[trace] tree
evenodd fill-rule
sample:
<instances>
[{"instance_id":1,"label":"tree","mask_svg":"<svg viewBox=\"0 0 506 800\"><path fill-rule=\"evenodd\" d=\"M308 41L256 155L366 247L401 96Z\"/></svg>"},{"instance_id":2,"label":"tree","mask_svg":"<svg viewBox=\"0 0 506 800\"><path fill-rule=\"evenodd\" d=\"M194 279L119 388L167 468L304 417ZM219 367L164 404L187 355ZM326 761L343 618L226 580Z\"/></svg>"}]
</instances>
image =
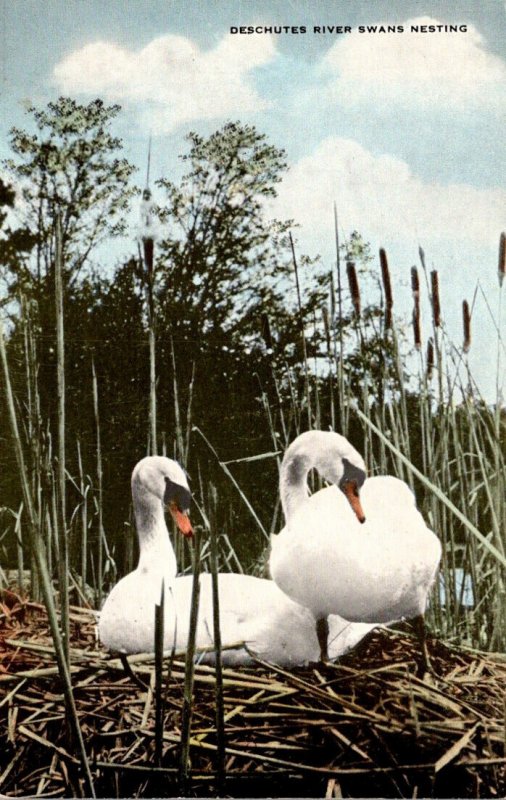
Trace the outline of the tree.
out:
<instances>
[{"instance_id":1,"label":"tree","mask_svg":"<svg viewBox=\"0 0 506 800\"><path fill-rule=\"evenodd\" d=\"M190 152L182 156L183 163L191 167L178 186L165 178L158 182L167 192L167 203L161 213L162 221L170 224L170 234L162 240L160 263L165 267L160 275L160 296L167 319L181 319L190 337L200 339L213 330L231 330L244 313L244 307L251 299L262 273L272 269L272 251L270 239L274 223L266 221L265 201L276 194L275 188L286 168L285 152L266 143L266 138L252 126L229 123L206 139L195 133L189 133ZM184 315L178 312L184 306Z\"/></svg>"},{"instance_id":2,"label":"tree","mask_svg":"<svg viewBox=\"0 0 506 800\"><path fill-rule=\"evenodd\" d=\"M286 168L285 152L273 146L253 126L229 122L206 139L195 133L188 134L189 151L181 158L187 170L178 184L164 178L157 183L166 193L166 202L159 211L163 228L155 252L155 289L157 312L157 365L172 364L171 339L174 344L180 403L183 409L189 404L187 391L195 371L192 408L194 419L208 430L219 431L221 447L239 437L249 449L262 446L252 436L252 431L259 431L266 411L257 400L262 389L272 384L272 349L265 341L265 316L269 319L280 357L300 360L301 324L298 311L312 319L312 305L318 305L319 286L307 292L302 310L298 308L291 251L287 235L292 223L269 219L269 203ZM159 407L167 409L173 403L172 382L160 380L158 384ZM313 269L313 263L305 259L304 268Z\"/></svg>"},{"instance_id":3,"label":"tree","mask_svg":"<svg viewBox=\"0 0 506 800\"><path fill-rule=\"evenodd\" d=\"M12 228L9 219L9 212L13 211L16 205L16 193L12 185L5 182L0 177L0 266L4 266L5 291L2 291L2 303L9 302L9 281L6 273L11 275L17 272L17 283L23 283L23 276L29 279L29 272L27 268L27 262L37 240L35 234L25 227Z\"/></svg>"},{"instance_id":4,"label":"tree","mask_svg":"<svg viewBox=\"0 0 506 800\"><path fill-rule=\"evenodd\" d=\"M4 161L4 165L23 200L25 225L36 237L36 255L33 276L40 285L51 272L54 261L55 239L55 219L59 215L62 225L62 251L65 268L66 283L76 279L94 247L106 237L119 235L125 231L125 213L128 209L130 199L136 190L128 185L135 168L124 158L119 157L118 152L121 148L121 140L111 134L110 125L121 109L118 105L106 106L99 98L83 106L70 98L61 97L55 102L50 102L46 109L28 108L35 124L35 134L13 127L10 132L10 144L17 158Z\"/></svg>"}]
</instances>

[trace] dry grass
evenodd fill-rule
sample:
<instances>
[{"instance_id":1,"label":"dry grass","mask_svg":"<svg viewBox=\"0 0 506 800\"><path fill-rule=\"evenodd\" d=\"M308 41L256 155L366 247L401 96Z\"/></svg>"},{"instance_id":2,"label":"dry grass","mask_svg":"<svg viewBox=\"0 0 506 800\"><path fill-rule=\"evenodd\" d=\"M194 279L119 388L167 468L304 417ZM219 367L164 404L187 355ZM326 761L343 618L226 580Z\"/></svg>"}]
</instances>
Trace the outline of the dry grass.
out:
<instances>
[{"instance_id":1,"label":"dry grass","mask_svg":"<svg viewBox=\"0 0 506 800\"><path fill-rule=\"evenodd\" d=\"M224 792L226 796L473 797L505 796L506 778L504 707L506 660L479 652L449 648L433 638L428 642L437 678L416 676L417 646L408 632L381 631L375 632L338 664L285 671L259 662L254 668L223 669L226 749L226 778ZM153 768L155 747L154 663L145 656L132 657L132 668L149 687L144 692L123 673L119 663L96 645L93 614L85 608L70 607L71 668L76 704L89 758L96 794L100 797L164 797L178 795L184 664L178 657L172 663L166 689L161 767ZM4 590L1 616L0 685L0 793L6 796L66 796L82 787L79 764L64 726L65 711L45 608ZM215 707L215 672L211 666L198 665L195 671L189 795L211 796L217 791L217 746Z\"/></svg>"}]
</instances>

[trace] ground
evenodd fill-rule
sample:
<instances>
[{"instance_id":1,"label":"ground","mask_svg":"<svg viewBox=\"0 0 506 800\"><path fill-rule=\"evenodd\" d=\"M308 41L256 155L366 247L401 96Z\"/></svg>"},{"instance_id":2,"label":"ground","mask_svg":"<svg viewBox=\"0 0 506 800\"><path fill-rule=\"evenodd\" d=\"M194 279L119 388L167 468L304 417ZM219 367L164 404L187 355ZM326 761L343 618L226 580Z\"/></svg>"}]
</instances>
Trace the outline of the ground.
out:
<instances>
[{"instance_id":1,"label":"ground","mask_svg":"<svg viewBox=\"0 0 506 800\"><path fill-rule=\"evenodd\" d=\"M417 643L407 627L404 631L375 630L358 648L335 664L310 666L289 671L259 663L251 668L224 669L225 753L225 778L220 780L215 717L216 684L214 667L199 665L195 671L189 771L186 783L181 783L181 720L185 666L182 658L167 659L164 669L163 733L158 736L162 756L156 756L154 666L147 656L131 657L132 669L148 686L144 690L126 676L119 662L96 644L93 614L86 608L71 607L71 658L74 695L97 797L169 797L184 793L194 796L269 797L504 797L506 786L504 707L506 660L497 655L463 651L429 637L429 650L436 675L419 676ZM81 765L66 728L64 705L44 607L4 590L0 612L0 793L6 797L26 796L53 797L84 793Z\"/></svg>"}]
</instances>

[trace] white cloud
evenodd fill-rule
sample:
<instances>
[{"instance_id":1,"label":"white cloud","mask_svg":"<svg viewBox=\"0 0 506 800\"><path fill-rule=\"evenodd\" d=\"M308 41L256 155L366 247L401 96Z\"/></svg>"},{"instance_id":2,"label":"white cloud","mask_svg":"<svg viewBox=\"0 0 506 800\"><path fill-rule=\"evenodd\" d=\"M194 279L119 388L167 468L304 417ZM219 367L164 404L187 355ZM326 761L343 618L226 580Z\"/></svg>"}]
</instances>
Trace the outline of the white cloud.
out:
<instances>
[{"instance_id":1,"label":"white cloud","mask_svg":"<svg viewBox=\"0 0 506 800\"><path fill-rule=\"evenodd\" d=\"M413 33L410 26L437 26L445 24L439 20L428 17L419 17L403 22L404 33L360 33L356 30L334 44L321 62L323 73L331 76L333 91L340 102L355 103L376 101L428 107L438 105L457 107L464 106L502 108L506 99L506 64L501 58L485 50L483 38L474 26L468 24L467 32L439 33Z\"/></svg>"},{"instance_id":2,"label":"white cloud","mask_svg":"<svg viewBox=\"0 0 506 800\"><path fill-rule=\"evenodd\" d=\"M356 228L368 238L384 243L404 241L416 246L422 242L448 242L457 241L478 247L495 245L506 222L506 189L481 189L465 184L445 184L425 181L413 173L406 162L390 155L374 155L355 141L336 137L329 137L320 143L312 154L299 160L291 169L281 185L275 213L279 216L295 218L313 238L323 235L327 240L332 222L332 205L335 201L348 231Z\"/></svg>"},{"instance_id":3,"label":"white cloud","mask_svg":"<svg viewBox=\"0 0 506 800\"><path fill-rule=\"evenodd\" d=\"M266 107L266 103L257 93L251 80L250 71L271 61L275 55L275 46L272 37L233 37L228 35L212 50L202 51L190 40L182 36L166 35L153 40L145 47L137 51L127 50L111 42L101 41L89 44L70 54L54 68L53 79L61 91L68 93L99 94L109 100L140 104L141 124L145 122L157 133L166 133L191 120L220 118L241 113L258 111Z\"/></svg>"},{"instance_id":4,"label":"white cloud","mask_svg":"<svg viewBox=\"0 0 506 800\"><path fill-rule=\"evenodd\" d=\"M294 218L301 226L297 232L299 250L310 254L321 253L326 268L335 263L333 203L337 205L341 242L356 228L370 244L374 255L382 245L388 253L394 291L395 313L403 317L410 338L409 320L412 306L409 266L419 264L418 245L425 249L427 268L439 270L442 309L446 328L451 340L459 345L462 335L462 299L471 302L478 280L487 298L495 298L497 290L497 251L500 233L506 229L506 189L479 188L466 184L430 182L413 173L405 161L390 155L375 155L353 140L330 136L320 143L313 153L297 162L283 181L271 212L279 218ZM491 361L491 342L497 341L497 334L480 292L473 316L473 342L470 355L471 371L487 401L493 401L495 396L495 362ZM425 343L431 331L430 310L427 293L422 294L422 336ZM375 275L380 274L376 254ZM500 380L506 380L503 367Z\"/></svg>"}]
</instances>

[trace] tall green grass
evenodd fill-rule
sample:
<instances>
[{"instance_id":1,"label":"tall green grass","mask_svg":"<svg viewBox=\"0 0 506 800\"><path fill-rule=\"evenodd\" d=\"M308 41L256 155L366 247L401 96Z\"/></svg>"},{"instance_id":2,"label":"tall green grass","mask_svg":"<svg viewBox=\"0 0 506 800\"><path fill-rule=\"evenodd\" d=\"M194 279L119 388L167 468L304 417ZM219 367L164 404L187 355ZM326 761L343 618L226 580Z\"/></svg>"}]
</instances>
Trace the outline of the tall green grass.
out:
<instances>
[{"instance_id":1,"label":"tall green grass","mask_svg":"<svg viewBox=\"0 0 506 800\"><path fill-rule=\"evenodd\" d=\"M427 270L424 253L420 250L420 265L411 269L413 301L413 331L408 341L396 314L395 286L391 278L387 253L381 250L374 268L381 289L382 315L368 315L360 274L352 257L342 257L336 221L336 264L329 277L327 302L309 318L304 317L298 263L293 240L289 240L302 358L301 365L290 366L280 353L271 358L271 385L261 387L259 401L263 411L267 448L263 453L244 455L237 442L234 458L223 459L213 435L194 415L192 401L195 382L206 377L192 375L190 385L181 387L175 350L171 346L171 363L163 365L165 379L172 381L176 429L170 438L162 434L163 451L185 464L191 461L193 491L213 531L219 531L214 547L204 531L200 569L225 571L265 573L269 533L279 530L283 523L277 488L277 469L288 442L305 429L333 427L349 437L365 458L370 474L393 474L408 482L415 492L421 511L444 545L440 577L445 597L435 586L429 616L434 629L446 638L475 647L499 649L506 645L503 622L506 606L504 578L506 514L505 505L505 418L498 393L505 346L501 334L501 299L504 288L499 285L495 321L497 332L497 403L487 404L481 397L469 367L475 298L463 301L463 340L457 345L448 338L439 295L439 274ZM95 419L95 439L87 443L85 460L83 443L66 441L64 410L64 329L60 328L58 368L61 381L59 439L55 446L39 407L37 347L29 301L20 295L20 313L23 321L25 402L19 436L37 536L44 545L49 578L58 586L65 643L66 596L100 606L106 593L120 575L132 569L136 559L133 520L117 520L115 531L104 529L104 466L111 455L103 450L100 419L101 389L94 361L88 378ZM22 507L13 508L1 519L17 542L17 567L22 582L29 567L31 594L38 592L40 574L28 533L31 525L25 501ZM153 395L156 381L150 380L151 394L144 442L138 451L141 459L157 436L156 414L163 415ZM192 554L182 536L173 536L180 571L191 570ZM349 362L350 352L362 370L360 390L354 390ZM322 329L322 347L315 362L311 354L311 337L315 327ZM268 502L259 507L250 490L263 482L267 487ZM421 330L422 304L431 307L431 330ZM276 348L273 322L263 315L263 332ZM474 605L465 606L461 574L473 591ZM76 453L77 473L71 476L64 463L71 450ZM385 358L379 359L369 350L373 334L381 344ZM502 285L505 262L503 234L499 250L499 278ZM126 538L123 561L116 566L118 536ZM338 322L347 312L353 316L347 329ZM415 350L407 363L406 348ZM186 408L179 406L183 396L187 398ZM75 577L66 588L66 575Z\"/></svg>"}]
</instances>

